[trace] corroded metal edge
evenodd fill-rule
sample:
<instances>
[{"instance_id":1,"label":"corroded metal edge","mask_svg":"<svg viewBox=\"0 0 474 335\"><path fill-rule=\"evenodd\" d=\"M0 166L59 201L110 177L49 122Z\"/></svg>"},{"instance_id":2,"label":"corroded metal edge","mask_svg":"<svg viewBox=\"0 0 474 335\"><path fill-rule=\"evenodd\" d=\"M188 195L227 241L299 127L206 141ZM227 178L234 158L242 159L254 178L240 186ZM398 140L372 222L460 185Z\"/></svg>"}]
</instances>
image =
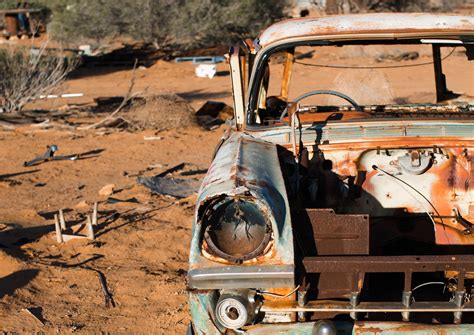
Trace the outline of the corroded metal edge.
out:
<instances>
[{"instance_id":1,"label":"corroded metal edge","mask_svg":"<svg viewBox=\"0 0 474 335\"><path fill-rule=\"evenodd\" d=\"M390 33L395 35L398 33L441 33L474 34L474 17L470 16L452 15L439 15L420 13L372 13L370 14L358 14L339 16L331 16L316 18L306 18L285 20L274 24L266 29L259 37L261 46L265 47L282 40L289 39L300 39L304 37L316 37L324 35L330 35L351 34L355 35L362 34L373 34Z\"/></svg>"}]
</instances>

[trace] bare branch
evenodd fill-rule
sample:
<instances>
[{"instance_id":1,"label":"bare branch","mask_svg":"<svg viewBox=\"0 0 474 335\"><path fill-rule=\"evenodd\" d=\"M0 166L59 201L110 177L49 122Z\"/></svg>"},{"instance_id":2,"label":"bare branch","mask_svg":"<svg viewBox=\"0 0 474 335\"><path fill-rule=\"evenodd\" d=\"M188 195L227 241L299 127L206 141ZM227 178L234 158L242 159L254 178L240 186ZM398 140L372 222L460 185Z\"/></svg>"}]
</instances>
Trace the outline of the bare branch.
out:
<instances>
[{"instance_id":1,"label":"bare branch","mask_svg":"<svg viewBox=\"0 0 474 335\"><path fill-rule=\"evenodd\" d=\"M144 92L137 92L133 93L133 89L135 85L136 81L136 73L138 61L136 58L135 61L129 86L127 91L123 98L123 99L119 106L109 115L105 118L100 121L90 125L77 128L80 130L95 129L115 121L116 117L115 116L135 97L143 93ZM126 121L123 117L122 120Z\"/></svg>"},{"instance_id":2,"label":"bare branch","mask_svg":"<svg viewBox=\"0 0 474 335\"><path fill-rule=\"evenodd\" d=\"M71 72L78 65L78 59L74 56L67 56L61 51L52 51L47 48L47 43L44 44L38 48L32 46L28 48L8 46L0 49L0 73L2 73L0 80L0 102L3 111L9 113L20 113L26 104L31 101L35 100L41 95L48 95L54 92L66 79L67 74Z\"/></svg>"}]
</instances>

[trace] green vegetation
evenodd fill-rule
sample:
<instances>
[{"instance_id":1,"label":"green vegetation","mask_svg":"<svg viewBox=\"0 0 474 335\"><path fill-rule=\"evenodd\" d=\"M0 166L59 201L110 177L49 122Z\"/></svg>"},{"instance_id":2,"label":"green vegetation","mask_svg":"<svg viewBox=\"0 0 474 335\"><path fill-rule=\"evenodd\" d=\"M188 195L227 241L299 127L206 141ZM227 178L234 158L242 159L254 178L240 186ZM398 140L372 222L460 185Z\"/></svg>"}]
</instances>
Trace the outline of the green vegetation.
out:
<instances>
[{"instance_id":1,"label":"green vegetation","mask_svg":"<svg viewBox=\"0 0 474 335\"><path fill-rule=\"evenodd\" d=\"M120 0L29 0L29 7L42 7L48 22L48 32L53 40L70 43L94 42L98 44L118 38L129 38L154 44L158 49L188 49L207 46L226 45L233 43L244 37L256 37L261 30L273 22L284 17L296 0ZM467 0L326 0L326 12L331 14L355 12L404 11L451 11ZM21 1L13 0L0 0L0 8L15 7Z\"/></svg>"},{"instance_id":2,"label":"green vegetation","mask_svg":"<svg viewBox=\"0 0 474 335\"><path fill-rule=\"evenodd\" d=\"M244 0L240 1L224 0L39 0L32 2L31 6L45 5L50 11L48 30L52 39L64 42L77 42L90 40L98 43L119 37L129 37L146 42L152 43L158 48L192 48L227 44L236 42L243 37L256 36L261 29L267 26L272 22L283 17L288 4L288 0Z\"/></svg>"}]
</instances>

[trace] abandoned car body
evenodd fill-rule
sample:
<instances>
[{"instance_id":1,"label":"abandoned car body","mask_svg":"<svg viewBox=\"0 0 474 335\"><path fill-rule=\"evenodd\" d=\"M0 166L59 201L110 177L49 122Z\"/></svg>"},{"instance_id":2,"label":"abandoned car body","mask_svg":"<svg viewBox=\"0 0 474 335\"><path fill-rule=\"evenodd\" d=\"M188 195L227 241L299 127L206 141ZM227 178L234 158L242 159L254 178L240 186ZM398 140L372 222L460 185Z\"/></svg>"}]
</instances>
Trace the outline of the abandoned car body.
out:
<instances>
[{"instance_id":1,"label":"abandoned car body","mask_svg":"<svg viewBox=\"0 0 474 335\"><path fill-rule=\"evenodd\" d=\"M448 91L445 61L456 49L469 68L462 74L472 90L474 74L469 60L474 59L474 17L420 14L361 14L347 16L295 19L273 24L255 41L248 40L232 48L229 55L234 96L235 126L223 137L199 192L192 236L188 277L189 305L193 320L188 332L198 334L242 333L251 334L474 334L474 305L471 300L474 278L474 108L472 96ZM363 93L358 96L325 87L322 64L313 74L318 85L311 86L305 71L295 83L295 65L304 66L303 57L309 49L317 55L325 48L371 48L375 45L387 48L394 46L429 48L430 62L423 64L432 86L432 102L415 103L409 99L378 103L387 91L374 68L384 68L378 63L365 67L372 71L368 82L346 80L338 74L344 66L335 66L336 84L352 85ZM321 99L328 95L337 102L307 104L304 100ZM393 62L384 67L404 67L404 62ZM278 83L276 94L271 92L275 77ZM303 90L294 94L294 86ZM426 80L419 77L405 80ZM304 53L294 52L301 47Z\"/></svg>"}]
</instances>

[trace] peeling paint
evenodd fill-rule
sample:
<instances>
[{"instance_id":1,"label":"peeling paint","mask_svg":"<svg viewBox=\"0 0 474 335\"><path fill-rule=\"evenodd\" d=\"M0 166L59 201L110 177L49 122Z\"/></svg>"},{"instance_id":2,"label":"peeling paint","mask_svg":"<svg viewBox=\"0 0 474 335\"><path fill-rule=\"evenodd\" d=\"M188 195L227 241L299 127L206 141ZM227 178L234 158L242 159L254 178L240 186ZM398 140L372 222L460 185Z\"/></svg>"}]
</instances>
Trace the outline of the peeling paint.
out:
<instances>
[{"instance_id":1,"label":"peeling paint","mask_svg":"<svg viewBox=\"0 0 474 335\"><path fill-rule=\"evenodd\" d=\"M363 34L378 34L389 33L395 35L398 33L407 33L420 34L428 32L438 32L448 34L461 34L473 35L474 27L474 18L470 16L446 15L439 15L415 13L379 13L375 14L360 14L314 18L289 19L275 24L266 29L259 37L261 47L266 47L276 42L288 39L298 39L311 36L315 37L327 35L337 35L348 34L352 35Z\"/></svg>"}]
</instances>

